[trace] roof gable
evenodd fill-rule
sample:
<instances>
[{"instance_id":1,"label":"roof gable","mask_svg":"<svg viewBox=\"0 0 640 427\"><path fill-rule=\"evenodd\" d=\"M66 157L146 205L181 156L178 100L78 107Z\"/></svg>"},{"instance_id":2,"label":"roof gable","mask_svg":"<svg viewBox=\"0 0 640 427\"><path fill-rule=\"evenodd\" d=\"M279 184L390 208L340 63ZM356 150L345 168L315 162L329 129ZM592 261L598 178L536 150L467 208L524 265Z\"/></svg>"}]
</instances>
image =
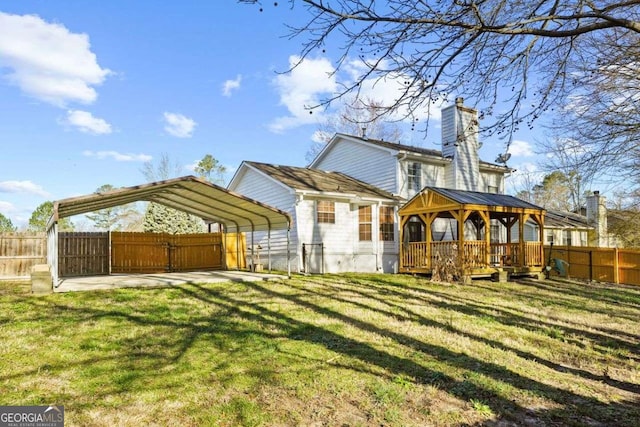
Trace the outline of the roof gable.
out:
<instances>
[{"instance_id":1,"label":"roof gable","mask_svg":"<svg viewBox=\"0 0 640 427\"><path fill-rule=\"evenodd\" d=\"M403 153L426 157L439 161L450 161L450 158L444 157L442 151L392 142L351 135L336 133L333 138L329 141L323 149L309 165L309 167L315 167L340 140L346 140L363 144L383 150L388 152L392 155L398 155ZM481 160L479 162L481 168L482 167L493 169L498 169L506 172L511 169L505 165L501 165Z\"/></svg>"},{"instance_id":2,"label":"roof gable","mask_svg":"<svg viewBox=\"0 0 640 427\"><path fill-rule=\"evenodd\" d=\"M280 182L286 186L295 190L316 192L321 193L337 193L371 198L395 200L396 198L393 194L372 185L365 183L340 172L330 172L317 169L278 165L254 162L245 162L247 165Z\"/></svg>"}]
</instances>

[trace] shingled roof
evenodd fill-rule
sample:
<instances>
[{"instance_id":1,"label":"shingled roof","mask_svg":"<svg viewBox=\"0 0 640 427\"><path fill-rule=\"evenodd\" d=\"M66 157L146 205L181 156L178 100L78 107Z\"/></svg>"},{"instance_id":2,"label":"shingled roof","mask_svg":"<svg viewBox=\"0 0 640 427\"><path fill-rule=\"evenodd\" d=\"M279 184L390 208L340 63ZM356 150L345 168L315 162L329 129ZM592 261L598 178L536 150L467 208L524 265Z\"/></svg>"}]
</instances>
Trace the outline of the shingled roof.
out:
<instances>
[{"instance_id":1,"label":"shingled roof","mask_svg":"<svg viewBox=\"0 0 640 427\"><path fill-rule=\"evenodd\" d=\"M442 151L415 146L408 145L392 142L374 139L339 133L337 135L348 138L360 140L360 141L385 148L395 150L402 152L413 153L429 156L445 160L450 160L447 158L443 157ZM488 162L483 160L479 160L480 165L493 168L500 168L511 169L505 165Z\"/></svg>"},{"instance_id":2,"label":"shingled roof","mask_svg":"<svg viewBox=\"0 0 640 427\"><path fill-rule=\"evenodd\" d=\"M425 189L436 192L446 197L455 202L462 204L474 205L495 206L529 209L544 210L544 208L538 206L510 195L480 192L460 190L456 190L436 187L425 187Z\"/></svg>"},{"instance_id":3,"label":"shingled roof","mask_svg":"<svg viewBox=\"0 0 640 427\"><path fill-rule=\"evenodd\" d=\"M329 172L316 169L299 167L278 165L248 161L244 161L246 165L250 166L279 181L285 185L296 190L335 193L371 198L396 200L397 198L391 193L369 184L365 183L340 172Z\"/></svg>"}]
</instances>

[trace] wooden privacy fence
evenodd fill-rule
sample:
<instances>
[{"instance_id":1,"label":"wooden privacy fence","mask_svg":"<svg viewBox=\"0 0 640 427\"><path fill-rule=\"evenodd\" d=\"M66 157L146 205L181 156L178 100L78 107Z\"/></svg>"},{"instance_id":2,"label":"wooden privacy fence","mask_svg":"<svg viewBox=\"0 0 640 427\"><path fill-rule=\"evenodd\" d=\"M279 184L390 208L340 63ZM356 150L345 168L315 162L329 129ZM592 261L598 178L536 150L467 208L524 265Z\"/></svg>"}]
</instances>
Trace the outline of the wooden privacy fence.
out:
<instances>
[{"instance_id":1,"label":"wooden privacy fence","mask_svg":"<svg viewBox=\"0 0 640 427\"><path fill-rule=\"evenodd\" d=\"M568 276L581 279L635 285L640 285L640 249L629 249L586 247L560 246L545 246L545 262L551 259L560 259L568 263L567 270Z\"/></svg>"},{"instance_id":2,"label":"wooden privacy fence","mask_svg":"<svg viewBox=\"0 0 640 427\"><path fill-rule=\"evenodd\" d=\"M163 233L149 233L111 232L111 267L113 273L149 273L223 269L222 238L222 233L209 233L178 235Z\"/></svg>"},{"instance_id":3,"label":"wooden privacy fence","mask_svg":"<svg viewBox=\"0 0 640 427\"><path fill-rule=\"evenodd\" d=\"M47 263L47 254L46 235L42 232L16 232L14 233L0 233L0 277L7 279L24 279L30 276L31 269L34 265Z\"/></svg>"},{"instance_id":4,"label":"wooden privacy fence","mask_svg":"<svg viewBox=\"0 0 640 427\"><path fill-rule=\"evenodd\" d=\"M60 277L86 276L89 275L109 275L109 232L60 232L58 240L58 269Z\"/></svg>"}]
</instances>

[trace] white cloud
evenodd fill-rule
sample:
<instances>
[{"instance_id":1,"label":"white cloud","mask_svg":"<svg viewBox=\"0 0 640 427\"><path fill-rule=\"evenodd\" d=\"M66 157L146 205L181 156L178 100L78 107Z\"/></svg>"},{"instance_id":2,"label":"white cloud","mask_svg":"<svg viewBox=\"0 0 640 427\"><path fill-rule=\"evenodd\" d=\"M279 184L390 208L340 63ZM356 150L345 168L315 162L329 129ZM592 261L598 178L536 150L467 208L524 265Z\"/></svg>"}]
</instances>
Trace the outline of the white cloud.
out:
<instances>
[{"instance_id":1,"label":"white cloud","mask_svg":"<svg viewBox=\"0 0 640 427\"><path fill-rule=\"evenodd\" d=\"M383 77L369 78L364 80L359 86L359 97L362 99L370 99L380 103L384 106L392 106L397 102L398 98L408 91L410 97L412 93L416 93L420 88L415 88L407 87L407 82L413 80L400 73L387 73ZM341 83L349 86L353 84L369 71L369 65L375 62L375 60L365 62L361 59L357 59L346 62L341 69L346 73L346 80ZM448 104L444 99L432 104L425 101L425 105L415 105L411 115L415 118L422 120L428 119L437 121L441 121L441 109ZM390 119L401 120L408 120L409 112L406 105L402 105L397 107L395 111L389 116ZM384 61L377 67L383 69L388 68ZM422 95L417 97L424 98Z\"/></svg>"},{"instance_id":2,"label":"white cloud","mask_svg":"<svg viewBox=\"0 0 640 427\"><path fill-rule=\"evenodd\" d=\"M152 156L144 154L121 153L114 151L93 151L87 150L82 153L84 156L91 157L99 159L106 159L110 158L116 161L121 162L147 162L152 160Z\"/></svg>"},{"instance_id":3,"label":"white cloud","mask_svg":"<svg viewBox=\"0 0 640 427\"><path fill-rule=\"evenodd\" d=\"M517 165L512 166L516 171L509 175L505 181L505 184L507 189L507 193L514 194L523 190L531 189L533 185L537 184L541 181L545 174L536 164L529 162L525 162Z\"/></svg>"},{"instance_id":4,"label":"white cloud","mask_svg":"<svg viewBox=\"0 0 640 427\"><path fill-rule=\"evenodd\" d=\"M17 86L28 95L57 106L63 107L70 102L92 103L97 99L97 93L94 87L102 83L111 70L98 66L95 54L90 50L89 37L85 34L72 33L61 24L48 23L36 15L14 15L0 12L0 64L10 71L4 76L8 81Z\"/></svg>"},{"instance_id":5,"label":"white cloud","mask_svg":"<svg viewBox=\"0 0 640 427\"><path fill-rule=\"evenodd\" d=\"M236 79L234 80L226 80L223 85L223 89L222 92L224 96L229 97L231 96L233 91L240 88L242 77L241 75L237 75Z\"/></svg>"},{"instance_id":6,"label":"white cloud","mask_svg":"<svg viewBox=\"0 0 640 427\"><path fill-rule=\"evenodd\" d=\"M98 135L103 134L110 134L112 131L111 125L103 119L95 117L90 112L78 110L69 110L67 113L66 123L77 128L82 132Z\"/></svg>"},{"instance_id":7,"label":"white cloud","mask_svg":"<svg viewBox=\"0 0 640 427\"><path fill-rule=\"evenodd\" d=\"M324 58L314 59L305 59L296 66L300 59L296 56L290 56L289 65L294 68L288 73L279 75L273 80L280 97L280 104L286 106L290 115L277 118L268 126L272 132L281 132L287 129L306 124L316 123L321 112L318 108L311 114L309 108L319 104L322 95L332 95L337 89L334 68L328 59Z\"/></svg>"},{"instance_id":8,"label":"white cloud","mask_svg":"<svg viewBox=\"0 0 640 427\"><path fill-rule=\"evenodd\" d=\"M519 140L513 140L509 146L508 152L515 157L529 157L535 155L532 149L531 144L525 141Z\"/></svg>"},{"instance_id":9,"label":"white cloud","mask_svg":"<svg viewBox=\"0 0 640 427\"><path fill-rule=\"evenodd\" d=\"M15 207L12 203L3 201L0 200L0 213L4 214L5 216L16 211Z\"/></svg>"},{"instance_id":10,"label":"white cloud","mask_svg":"<svg viewBox=\"0 0 640 427\"><path fill-rule=\"evenodd\" d=\"M9 181L0 181L0 193L25 193L37 195L47 198L51 195L40 186L30 181L19 181L11 180Z\"/></svg>"},{"instance_id":11,"label":"white cloud","mask_svg":"<svg viewBox=\"0 0 640 427\"><path fill-rule=\"evenodd\" d=\"M193 132L197 123L193 120L181 114L175 113L164 112L165 128L164 126L165 131L171 135L175 136L179 138L188 138L192 137Z\"/></svg>"},{"instance_id":12,"label":"white cloud","mask_svg":"<svg viewBox=\"0 0 640 427\"><path fill-rule=\"evenodd\" d=\"M316 123L320 117L324 117L325 112L320 109L315 109L310 115L308 108L319 105L323 98L329 98L338 94L339 88L352 86L368 71L367 64L359 59L344 62L338 72L327 58L305 59L298 64L300 58L296 56L290 56L289 61L290 73L278 75L273 81L280 96L280 103L288 108L290 115L276 118L270 125L270 131L281 132L290 128L302 125ZM384 106L393 106L401 95L407 91L407 82L411 80L402 74L388 73L384 77L365 79L358 87L358 95L360 99L372 100ZM414 105L412 115L408 114L406 105L400 106L388 117L393 120L405 120L410 121L412 117L421 121L427 119L441 121L441 108L445 106L445 99L434 104L426 102L422 105ZM339 102L333 102L331 107L339 110ZM408 88L409 92L417 92L420 88ZM384 68L384 63L379 66Z\"/></svg>"}]
</instances>

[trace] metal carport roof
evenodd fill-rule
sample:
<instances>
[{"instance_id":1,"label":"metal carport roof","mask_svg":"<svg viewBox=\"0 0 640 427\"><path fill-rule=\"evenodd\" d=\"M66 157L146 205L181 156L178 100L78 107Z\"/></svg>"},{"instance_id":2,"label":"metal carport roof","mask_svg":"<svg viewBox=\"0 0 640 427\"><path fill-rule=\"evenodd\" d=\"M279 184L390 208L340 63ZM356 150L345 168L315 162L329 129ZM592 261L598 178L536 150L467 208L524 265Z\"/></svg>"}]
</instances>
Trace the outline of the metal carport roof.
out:
<instances>
[{"instance_id":1,"label":"metal carport roof","mask_svg":"<svg viewBox=\"0 0 640 427\"><path fill-rule=\"evenodd\" d=\"M198 216L204 220L223 224L228 232L243 232L288 229L291 223L291 216L286 212L238 194L194 176L187 176L161 181L99 193L59 200L54 202L54 211L48 228L61 218L82 214L139 201L154 202Z\"/></svg>"}]
</instances>

